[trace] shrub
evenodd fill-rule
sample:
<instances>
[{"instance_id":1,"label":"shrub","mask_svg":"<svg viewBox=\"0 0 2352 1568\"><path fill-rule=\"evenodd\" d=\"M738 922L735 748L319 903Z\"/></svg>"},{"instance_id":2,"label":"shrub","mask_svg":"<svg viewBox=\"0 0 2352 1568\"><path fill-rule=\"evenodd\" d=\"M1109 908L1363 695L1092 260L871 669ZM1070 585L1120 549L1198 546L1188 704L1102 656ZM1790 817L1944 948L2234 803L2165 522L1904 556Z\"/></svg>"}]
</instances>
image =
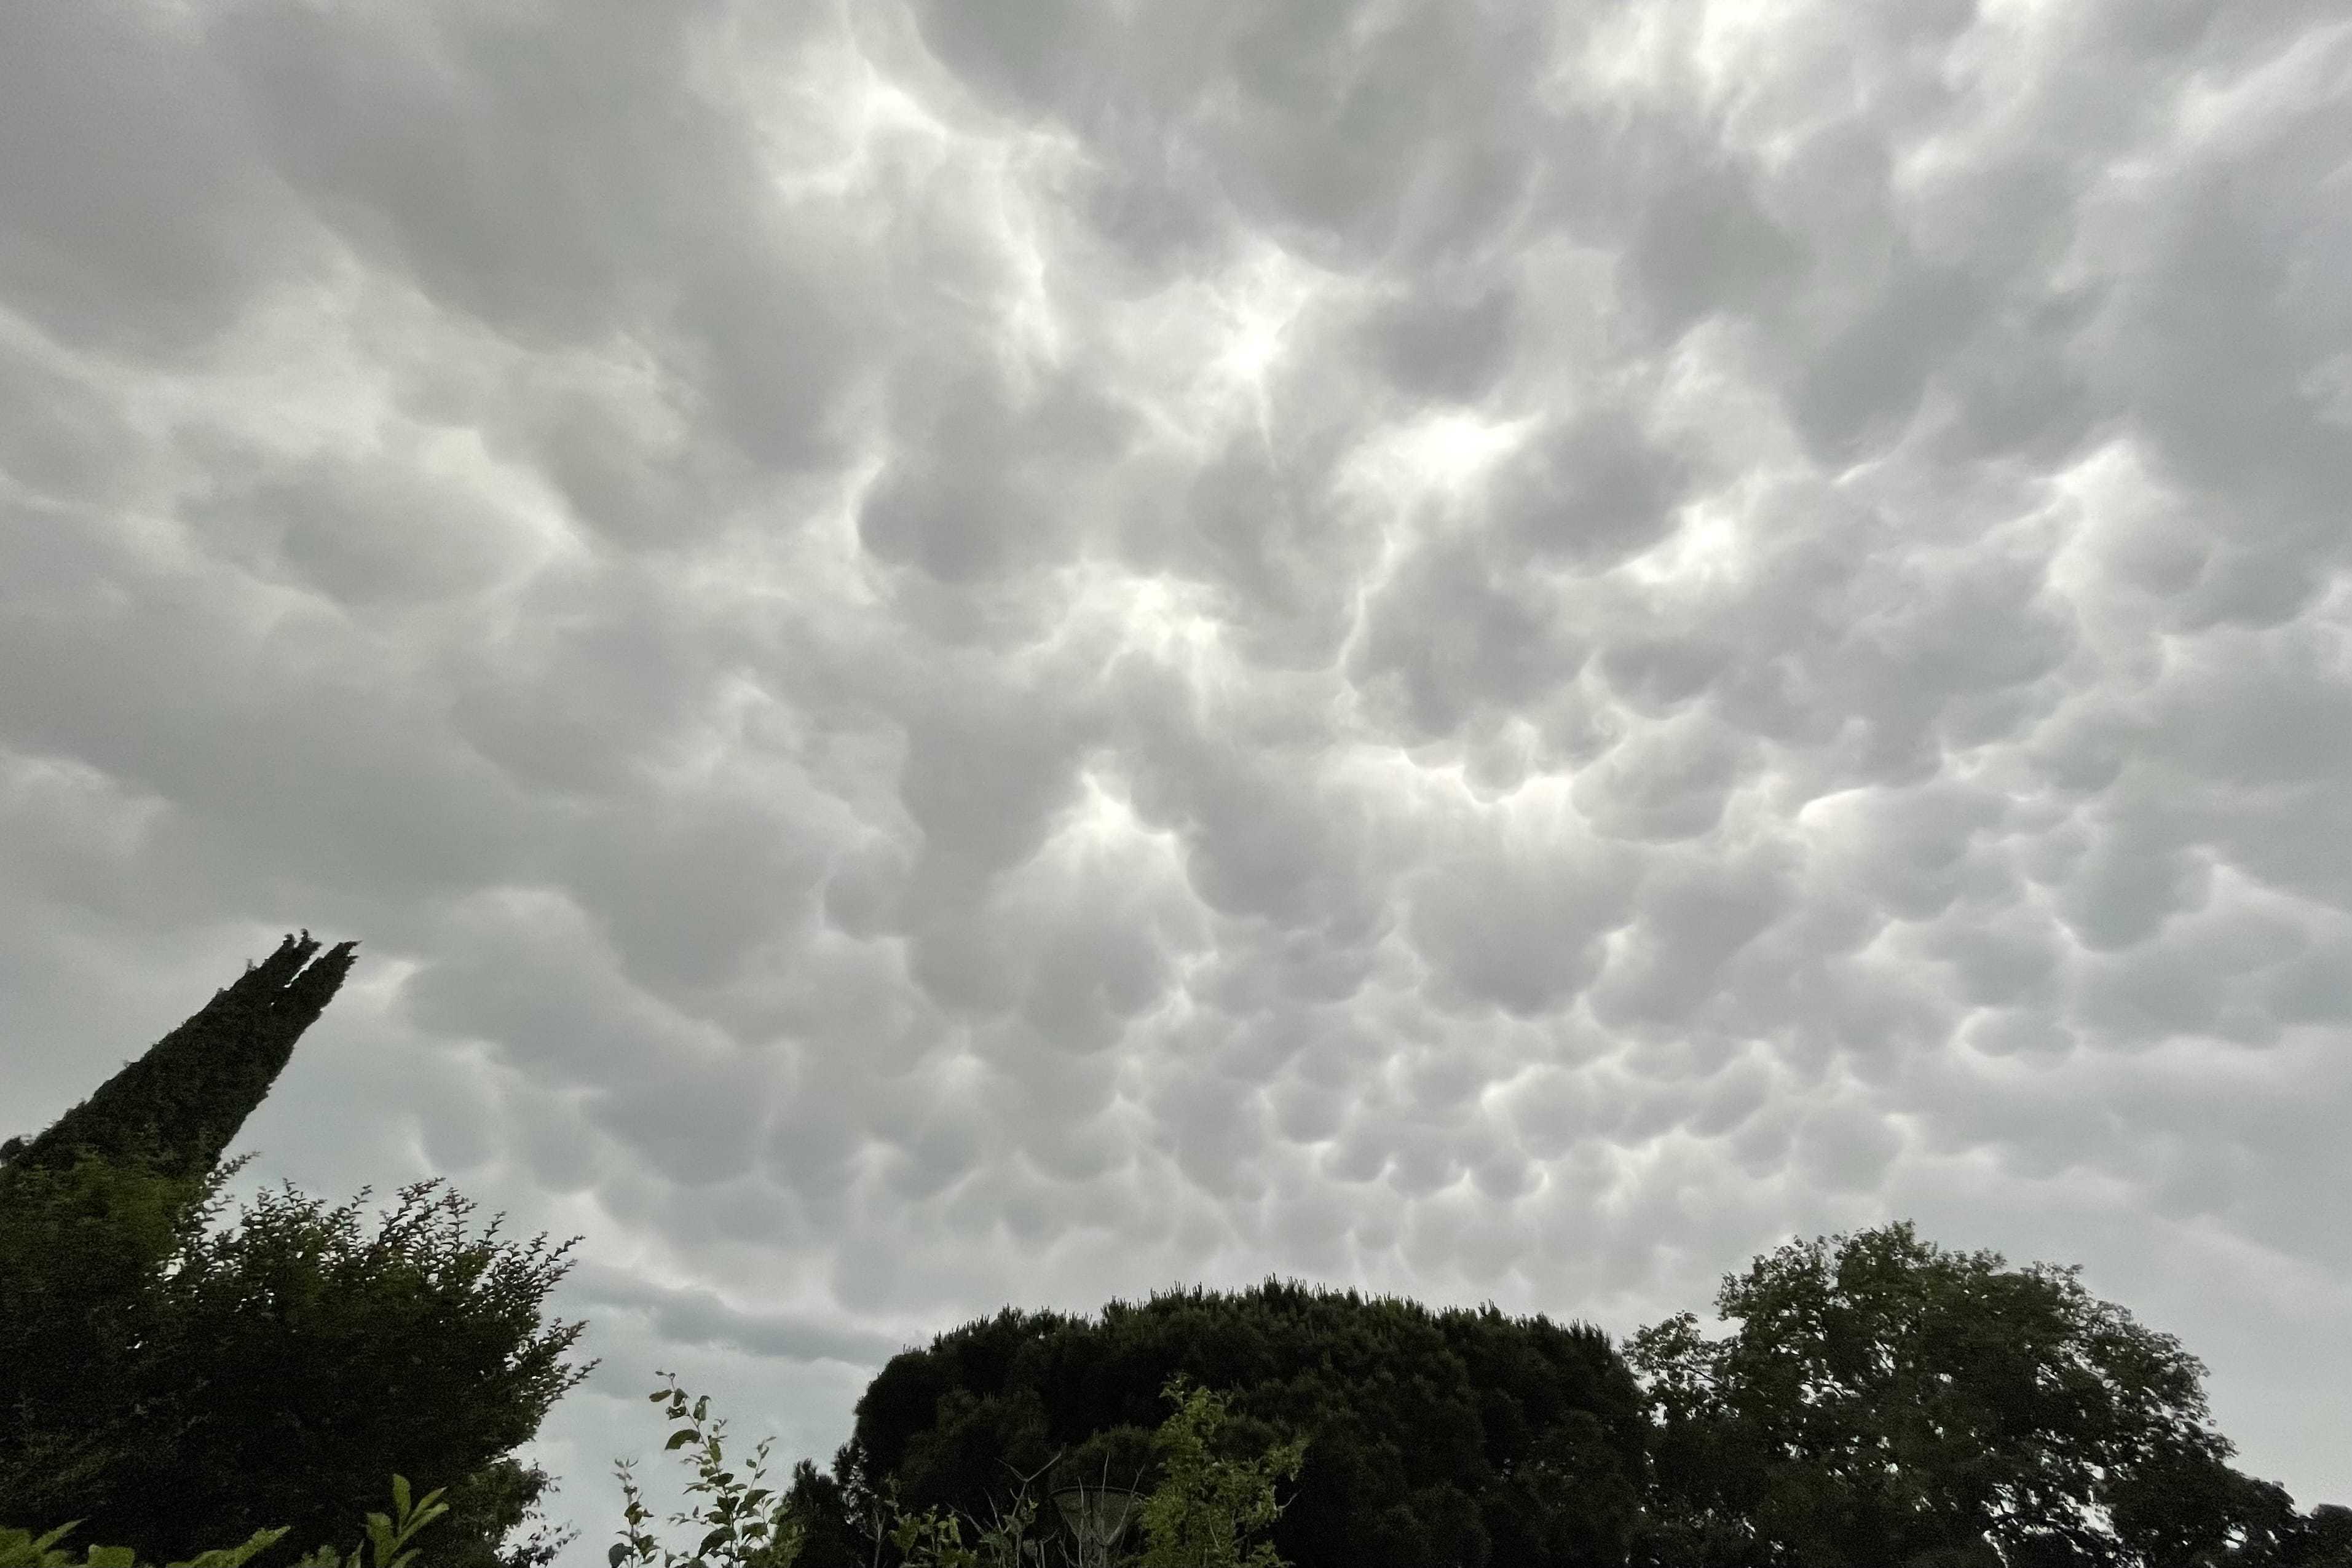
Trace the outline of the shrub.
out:
<instances>
[{"instance_id":1,"label":"shrub","mask_svg":"<svg viewBox=\"0 0 2352 1568\"><path fill-rule=\"evenodd\" d=\"M394 1475L394 1517L373 1511L366 1516L367 1538L344 1555L323 1544L292 1568L409 1568L419 1553L406 1542L421 1530L447 1512L440 1488L414 1501L406 1477ZM56 1544L82 1522L76 1519L35 1539L26 1530L0 1527L0 1568L140 1568L132 1548L90 1546L79 1563ZM286 1535L290 1527L259 1530L240 1545L207 1551L166 1568L239 1568ZM369 1563L364 1548L373 1547L373 1562Z\"/></svg>"}]
</instances>

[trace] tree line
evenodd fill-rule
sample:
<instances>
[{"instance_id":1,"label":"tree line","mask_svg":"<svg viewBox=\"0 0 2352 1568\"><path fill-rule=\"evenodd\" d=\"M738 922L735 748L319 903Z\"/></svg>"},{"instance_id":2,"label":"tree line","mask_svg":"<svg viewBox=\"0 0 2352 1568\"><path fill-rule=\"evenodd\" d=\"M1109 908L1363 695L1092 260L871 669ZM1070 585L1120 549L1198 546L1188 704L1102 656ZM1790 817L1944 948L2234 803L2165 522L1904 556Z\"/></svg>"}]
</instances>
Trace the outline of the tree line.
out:
<instances>
[{"instance_id":1,"label":"tree line","mask_svg":"<svg viewBox=\"0 0 2352 1568\"><path fill-rule=\"evenodd\" d=\"M803 1459L776 1488L727 1460L705 1398L658 1391L708 1505L673 1520L696 1533L682 1552L660 1544L623 1465L626 1511L610 1561L807 1568L1046 1568L1072 1545L1051 1499L1078 1485L1131 1500L1133 1519L1091 1559L1167 1568L2352 1568L2352 1510L2297 1511L2281 1488L2239 1471L2204 1403L2203 1368L2181 1344L2086 1291L2074 1270L1944 1249L1902 1223L1781 1247L1722 1282L1711 1324L1687 1312L1616 1342L1593 1325L1269 1281L1245 1291L1173 1291L1082 1315L1004 1309L893 1358L871 1382L829 1467ZM398 1523L378 1513L377 1567L545 1568L572 1540L543 1518L554 1478L516 1458L553 1404L593 1369L565 1361L586 1325L541 1319L571 1247L467 1233L468 1201L435 1181L410 1186L371 1237L348 1205L267 1191L223 1226L228 1145L351 970L356 945L321 948L295 936L38 1135L0 1145L0 1567L68 1562L296 1563L298 1548L347 1537L397 1476ZM55 1545L66 1522L120 1555L71 1558ZM302 1564L346 1561L323 1546Z\"/></svg>"}]
</instances>

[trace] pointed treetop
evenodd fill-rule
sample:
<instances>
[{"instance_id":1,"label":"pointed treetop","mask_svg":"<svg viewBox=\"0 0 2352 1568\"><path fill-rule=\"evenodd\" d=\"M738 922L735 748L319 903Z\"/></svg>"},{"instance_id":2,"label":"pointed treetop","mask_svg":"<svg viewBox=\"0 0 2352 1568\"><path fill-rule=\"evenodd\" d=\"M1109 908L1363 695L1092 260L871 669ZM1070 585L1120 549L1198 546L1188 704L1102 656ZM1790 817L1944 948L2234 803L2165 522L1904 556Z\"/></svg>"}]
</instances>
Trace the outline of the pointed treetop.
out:
<instances>
[{"instance_id":1,"label":"pointed treetop","mask_svg":"<svg viewBox=\"0 0 2352 1568\"><path fill-rule=\"evenodd\" d=\"M68 1167L82 1150L117 1160L151 1160L171 1175L195 1179L212 1174L231 1139L268 1092L298 1040L336 993L354 961L356 942L341 943L319 956L320 944L304 930L299 938L289 935L274 953L215 994L210 1002L36 1137L0 1145L0 1162L14 1167Z\"/></svg>"}]
</instances>

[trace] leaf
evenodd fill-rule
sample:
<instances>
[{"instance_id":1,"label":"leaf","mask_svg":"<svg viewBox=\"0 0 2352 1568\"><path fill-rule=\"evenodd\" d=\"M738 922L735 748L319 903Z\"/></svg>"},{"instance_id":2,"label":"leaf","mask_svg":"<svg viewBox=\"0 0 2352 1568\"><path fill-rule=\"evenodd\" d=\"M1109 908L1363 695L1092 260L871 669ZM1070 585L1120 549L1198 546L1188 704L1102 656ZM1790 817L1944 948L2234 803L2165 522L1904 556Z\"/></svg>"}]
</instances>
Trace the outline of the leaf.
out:
<instances>
[{"instance_id":1,"label":"leaf","mask_svg":"<svg viewBox=\"0 0 2352 1568\"><path fill-rule=\"evenodd\" d=\"M16 1549L29 1552L33 1561L38 1563L46 1559L51 1547L83 1521L78 1519L56 1528L36 1541L27 1541L27 1532L16 1530L0 1531L0 1549Z\"/></svg>"},{"instance_id":2,"label":"leaf","mask_svg":"<svg viewBox=\"0 0 2352 1568\"><path fill-rule=\"evenodd\" d=\"M698 1434L691 1429L681 1429L671 1436L665 1446L665 1451L674 1450L696 1439Z\"/></svg>"},{"instance_id":3,"label":"leaf","mask_svg":"<svg viewBox=\"0 0 2352 1568\"><path fill-rule=\"evenodd\" d=\"M210 1551L184 1563L170 1564L167 1568L237 1568L268 1549L287 1533L290 1526L257 1531L243 1543L236 1547Z\"/></svg>"}]
</instances>

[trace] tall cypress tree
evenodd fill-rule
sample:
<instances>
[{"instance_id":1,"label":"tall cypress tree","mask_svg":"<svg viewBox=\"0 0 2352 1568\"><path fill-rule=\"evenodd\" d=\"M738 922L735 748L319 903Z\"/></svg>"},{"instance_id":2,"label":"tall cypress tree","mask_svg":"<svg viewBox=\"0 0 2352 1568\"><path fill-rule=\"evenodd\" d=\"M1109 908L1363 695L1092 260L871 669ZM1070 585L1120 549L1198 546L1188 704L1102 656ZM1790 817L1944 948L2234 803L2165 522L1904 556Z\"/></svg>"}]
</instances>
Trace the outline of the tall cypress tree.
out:
<instances>
[{"instance_id":1,"label":"tall cypress tree","mask_svg":"<svg viewBox=\"0 0 2352 1568\"><path fill-rule=\"evenodd\" d=\"M291 1193L247 1206L237 1227L213 1235L222 1184L244 1162L221 1157L350 971L355 943L325 951L306 932L281 946L36 1138L0 1145L0 1523L34 1529L82 1519L81 1539L134 1547L157 1562L243 1537L262 1525L295 1527L262 1561L280 1563L351 1526L397 1470L425 1488L448 1486L451 1515L436 1527L435 1562L449 1568L544 1568L562 1541L501 1546L553 1482L512 1457L553 1401L587 1375L559 1361L585 1325L540 1322L541 1301L567 1266L538 1239L529 1248L463 1235L464 1200L417 1186L372 1240L358 1232L355 1203L329 1213Z\"/></svg>"},{"instance_id":2,"label":"tall cypress tree","mask_svg":"<svg viewBox=\"0 0 2352 1568\"><path fill-rule=\"evenodd\" d=\"M200 1180L216 1169L226 1147L268 1092L290 1058L295 1043L333 998L352 965L357 943L342 942L318 957L320 944L307 932L287 937L271 956L215 994L211 1001L29 1142L13 1139L1 1148L8 1174L33 1169L68 1171L84 1152L118 1166L141 1166L180 1181Z\"/></svg>"},{"instance_id":3,"label":"tall cypress tree","mask_svg":"<svg viewBox=\"0 0 2352 1568\"><path fill-rule=\"evenodd\" d=\"M289 1061L295 1041L328 1004L351 967L356 944L344 943L313 962L320 945L305 932L282 945L36 1137L0 1144L0 1500L20 1509L103 1492L122 1441L118 1427L133 1416L131 1347L151 1342L158 1327L151 1285L183 1238L208 1187L225 1176L221 1155Z\"/></svg>"}]
</instances>

